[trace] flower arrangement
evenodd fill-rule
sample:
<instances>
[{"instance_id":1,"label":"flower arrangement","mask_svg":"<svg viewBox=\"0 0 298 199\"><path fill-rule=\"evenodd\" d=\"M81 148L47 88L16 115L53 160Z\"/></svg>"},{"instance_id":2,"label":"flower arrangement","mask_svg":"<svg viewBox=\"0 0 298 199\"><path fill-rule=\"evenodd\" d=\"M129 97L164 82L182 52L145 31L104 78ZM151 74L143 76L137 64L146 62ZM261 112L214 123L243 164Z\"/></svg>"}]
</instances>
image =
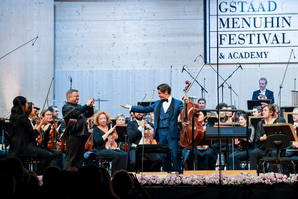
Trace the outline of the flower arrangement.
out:
<instances>
[{"instance_id":1,"label":"flower arrangement","mask_svg":"<svg viewBox=\"0 0 298 199\"><path fill-rule=\"evenodd\" d=\"M289 176L277 173L262 173L258 175L246 174L242 173L235 176L230 176L225 174L221 174L221 179L219 174L214 174L209 176L201 175L192 175L186 176L175 174L170 174L164 177L161 177L153 175L140 175L137 177L140 184L145 185L169 185L173 186L178 185L210 185L214 184L216 185L220 184L220 178L223 185L245 185L260 184L264 184L271 185L279 183L286 183L291 184L298 183L298 174L292 174Z\"/></svg>"}]
</instances>

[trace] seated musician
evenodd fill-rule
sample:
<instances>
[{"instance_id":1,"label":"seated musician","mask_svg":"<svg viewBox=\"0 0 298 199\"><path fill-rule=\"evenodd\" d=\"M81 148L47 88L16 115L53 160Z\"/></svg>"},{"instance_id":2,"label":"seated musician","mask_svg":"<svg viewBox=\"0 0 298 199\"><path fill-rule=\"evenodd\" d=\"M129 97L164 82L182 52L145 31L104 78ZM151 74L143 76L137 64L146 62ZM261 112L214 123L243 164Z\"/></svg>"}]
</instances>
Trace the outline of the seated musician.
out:
<instances>
[{"instance_id":1,"label":"seated musician","mask_svg":"<svg viewBox=\"0 0 298 199\"><path fill-rule=\"evenodd\" d=\"M116 125L111 128L109 128L109 124L111 123L109 115L105 112L97 112L94 116L94 124L95 124L93 128L93 145L92 152L94 152L95 153L97 157L106 156L112 157L112 173L113 173L118 170L127 168L127 153L123 151L119 150L119 148L116 142L116 141L118 137L116 130L115 132L116 126Z\"/></svg>"},{"instance_id":2,"label":"seated musician","mask_svg":"<svg viewBox=\"0 0 298 199\"><path fill-rule=\"evenodd\" d=\"M255 133L256 146L258 146L250 152L251 169L255 170L256 169L257 169L258 160L265 156L265 154L272 154L274 152L267 150L266 152L266 142L267 136L265 133L263 126L265 124L281 123L276 114L276 107L273 106L275 105L270 104L268 105L264 105L262 108L262 115L264 118L258 124Z\"/></svg>"},{"instance_id":3,"label":"seated musician","mask_svg":"<svg viewBox=\"0 0 298 199\"><path fill-rule=\"evenodd\" d=\"M216 157L216 153L213 147L212 147L208 145L197 145L194 151L185 147L183 147L182 156L182 167L189 170L193 169L193 161L197 160L196 164L197 168L195 169L204 170L209 170L207 169L213 170L215 169ZM207 115L205 111L199 111L198 113L199 115L197 120L202 128L203 132L204 131L206 130L205 123L206 115Z\"/></svg>"},{"instance_id":4,"label":"seated musician","mask_svg":"<svg viewBox=\"0 0 298 199\"><path fill-rule=\"evenodd\" d=\"M230 123L234 122L238 122L238 116L237 112L225 112L225 116L224 117L223 122ZM236 110L236 107L232 105L225 107L223 107L223 109L228 110Z\"/></svg>"},{"instance_id":5,"label":"seated musician","mask_svg":"<svg viewBox=\"0 0 298 199\"><path fill-rule=\"evenodd\" d=\"M199 98L198 101L198 106L199 104L198 108L201 109L206 109L206 99L204 98Z\"/></svg>"},{"instance_id":6,"label":"seated musician","mask_svg":"<svg viewBox=\"0 0 298 199\"><path fill-rule=\"evenodd\" d=\"M149 122L147 122L144 118L144 113L139 113L133 112L135 120L129 122L127 128L127 132L130 145L131 144L132 148L140 144L157 144L156 140L153 137L154 131L153 124ZM145 166L144 170L147 171L160 171L161 158L160 158L159 154L151 153L145 153L144 156L144 160L149 164L145 164ZM130 150L130 164L133 168L135 165L140 163L136 163L136 155L134 150Z\"/></svg>"},{"instance_id":7,"label":"seated musician","mask_svg":"<svg viewBox=\"0 0 298 199\"><path fill-rule=\"evenodd\" d=\"M59 111L57 107L58 106L51 106L47 108L49 109L47 110L50 110L53 114L53 120L54 122L57 126L58 135L60 136L64 131L65 129L65 124L64 120L58 117L59 113Z\"/></svg>"},{"instance_id":8,"label":"seated musician","mask_svg":"<svg viewBox=\"0 0 298 199\"><path fill-rule=\"evenodd\" d=\"M54 153L44 149L36 146L36 138L37 134L41 132L41 126L45 123L44 119L38 124L35 130L33 128L31 123L26 114L28 111L28 103L26 98L22 96L16 96L13 101L13 106L11 110L10 121L12 128L9 134L10 138L10 146L8 155L10 156L17 157L21 159L24 157L36 157L41 161L38 168L37 173L40 174L44 171L42 170L47 167L56 158Z\"/></svg>"},{"instance_id":9,"label":"seated musician","mask_svg":"<svg viewBox=\"0 0 298 199\"><path fill-rule=\"evenodd\" d=\"M260 106L254 106L252 110L252 116L258 117L262 115L262 107Z\"/></svg>"},{"instance_id":10,"label":"seated musician","mask_svg":"<svg viewBox=\"0 0 298 199\"><path fill-rule=\"evenodd\" d=\"M250 132L249 138L248 142L246 139L239 139L235 138L235 144L236 148L234 152L233 153L229 155L229 160L228 169L231 170L239 170L241 161L244 161L248 159L249 157L249 151L252 151L255 147L254 138L255 132L255 128L254 130L253 126L249 126ZM246 114L240 114L239 118L239 122L240 126L245 127L247 126Z\"/></svg>"},{"instance_id":11,"label":"seated musician","mask_svg":"<svg viewBox=\"0 0 298 199\"><path fill-rule=\"evenodd\" d=\"M294 149L298 149L298 142L292 142L292 144L286 151L285 157L286 155L286 157L290 157L296 160L298 160L298 150L292 150ZM294 108L292 112L293 112L293 116L292 114L293 120L293 127L292 127L294 132L294 134L295 132L297 136L298 134L298 108Z\"/></svg>"}]
</instances>

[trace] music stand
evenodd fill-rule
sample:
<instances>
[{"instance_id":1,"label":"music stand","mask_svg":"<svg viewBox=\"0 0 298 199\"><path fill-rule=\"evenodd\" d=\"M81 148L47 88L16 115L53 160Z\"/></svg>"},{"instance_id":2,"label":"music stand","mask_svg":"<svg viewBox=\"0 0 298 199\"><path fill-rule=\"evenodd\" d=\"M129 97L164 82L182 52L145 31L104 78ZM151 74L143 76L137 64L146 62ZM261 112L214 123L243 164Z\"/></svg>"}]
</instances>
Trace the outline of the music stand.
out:
<instances>
[{"instance_id":1,"label":"music stand","mask_svg":"<svg viewBox=\"0 0 298 199\"><path fill-rule=\"evenodd\" d=\"M148 106L155 103L153 102L155 101L144 101L140 102L137 102L137 105L140 106Z\"/></svg>"},{"instance_id":2,"label":"music stand","mask_svg":"<svg viewBox=\"0 0 298 199\"><path fill-rule=\"evenodd\" d=\"M270 99L261 99L259 100L247 100L247 104L248 110L252 110L254 108L252 107L260 106L264 103L269 104L271 104L272 100Z\"/></svg>"},{"instance_id":3,"label":"music stand","mask_svg":"<svg viewBox=\"0 0 298 199\"><path fill-rule=\"evenodd\" d=\"M281 163L284 162L291 162L293 166L293 167L295 171L295 164L292 160L291 158L285 157L280 157L281 150L287 148L292 143L289 141L293 141L297 140L297 137L293 129L292 129L290 124L284 123L278 123L276 124L265 124L263 127L267 137L265 144L266 149L271 149L276 150L276 157L266 157L260 160L262 163L270 162L277 165L278 171L279 172L281 172ZM264 169L264 165L263 164L263 169Z\"/></svg>"},{"instance_id":4,"label":"music stand","mask_svg":"<svg viewBox=\"0 0 298 199\"><path fill-rule=\"evenodd\" d=\"M127 126L125 125L121 126L116 126L116 131L118 135L118 137L117 141L120 142L126 142L127 133L126 129L127 131Z\"/></svg>"},{"instance_id":5,"label":"music stand","mask_svg":"<svg viewBox=\"0 0 298 199\"><path fill-rule=\"evenodd\" d=\"M255 130L256 128L257 130L257 127L258 123L264 118L261 116L249 116L249 126L253 126Z\"/></svg>"}]
</instances>

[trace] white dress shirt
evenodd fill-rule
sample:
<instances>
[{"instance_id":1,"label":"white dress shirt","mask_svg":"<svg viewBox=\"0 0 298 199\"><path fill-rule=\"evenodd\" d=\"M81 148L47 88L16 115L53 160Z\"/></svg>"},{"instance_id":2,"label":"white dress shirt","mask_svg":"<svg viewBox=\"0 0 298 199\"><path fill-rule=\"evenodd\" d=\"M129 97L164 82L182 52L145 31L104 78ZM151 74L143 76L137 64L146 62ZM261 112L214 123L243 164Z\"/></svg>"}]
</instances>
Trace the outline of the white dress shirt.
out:
<instances>
[{"instance_id":1,"label":"white dress shirt","mask_svg":"<svg viewBox=\"0 0 298 199\"><path fill-rule=\"evenodd\" d=\"M267 96L265 95L266 91L266 89L262 90L261 89L259 95L261 94L265 96L264 98L260 98L260 95L259 97L258 95L258 99L267 99Z\"/></svg>"},{"instance_id":2,"label":"white dress shirt","mask_svg":"<svg viewBox=\"0 0 298 199\"><path fill-rule=\"evenodd\" d=\"M172 101L172 96L169 96L168 101L164 101L162 105L163 105L164 112L166 113Z\"/></svg>"}]
</instances>

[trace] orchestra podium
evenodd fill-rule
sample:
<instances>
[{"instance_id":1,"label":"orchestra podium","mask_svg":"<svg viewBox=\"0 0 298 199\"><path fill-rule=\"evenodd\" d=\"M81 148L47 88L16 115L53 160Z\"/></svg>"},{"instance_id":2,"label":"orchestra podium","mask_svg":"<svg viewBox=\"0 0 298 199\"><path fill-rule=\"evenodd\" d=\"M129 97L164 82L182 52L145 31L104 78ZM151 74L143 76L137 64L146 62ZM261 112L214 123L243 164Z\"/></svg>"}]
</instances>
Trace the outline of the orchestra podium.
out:
<instances>
[{"instance_id":1,"label":"orchestra podium","mask_svg":"<svg viewBox=\"0 0 298 199\"><path fill-rule=\"evenodd\" d=\"M263 169L264 173L265 172L265 168L264 164L269 163L273 164L277 166L278 172L282 173L281 163L291 163L293 167L293 171L295 172L295 166L296 166L294 162L291 158L287 157L282 157L280 156L282 148L283 149L285 149L291 145L291 141L298 141L297 136L291 124L285 123L278 123L276 124L264 124L263 128L267 137L265 144L265 145L266 150L276 150L276 154L275 157L265 157L260 160L260 164L262 165Z\"/></svg>"}]
</instances>

